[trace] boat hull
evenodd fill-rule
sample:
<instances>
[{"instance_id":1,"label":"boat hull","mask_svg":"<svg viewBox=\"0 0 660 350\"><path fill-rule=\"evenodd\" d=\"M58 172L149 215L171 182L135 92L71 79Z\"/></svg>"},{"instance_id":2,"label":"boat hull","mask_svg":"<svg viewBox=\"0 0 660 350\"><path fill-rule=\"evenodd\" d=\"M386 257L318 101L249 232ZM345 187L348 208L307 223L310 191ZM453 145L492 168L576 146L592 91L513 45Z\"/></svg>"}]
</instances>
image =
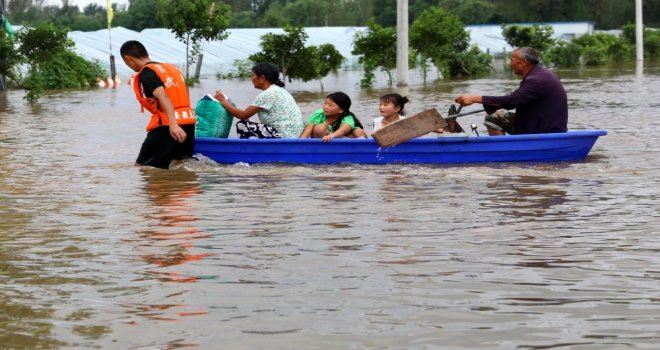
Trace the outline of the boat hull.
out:
<instances>
[{"instance_id":1,"label":"boat hull","mask_svg":"<svg viewBox=\"0 0 660 350\"><path fill-rule=\"evenodd\" d=\"M584 159L588 154L599 137L607 134L606 130L586 130L563 133L493 136L456 136L415 139L389 148L380 148L373 139L336 139L326 143L319 139L271 139L195 138L195 151L219 163L232 164L241 162L251 164L266 163L316 164L354 163L359 164L389 164L394 163L417 164L447 164L505 162L540 162L573 161Z\"/></svg>"}]
</instances>

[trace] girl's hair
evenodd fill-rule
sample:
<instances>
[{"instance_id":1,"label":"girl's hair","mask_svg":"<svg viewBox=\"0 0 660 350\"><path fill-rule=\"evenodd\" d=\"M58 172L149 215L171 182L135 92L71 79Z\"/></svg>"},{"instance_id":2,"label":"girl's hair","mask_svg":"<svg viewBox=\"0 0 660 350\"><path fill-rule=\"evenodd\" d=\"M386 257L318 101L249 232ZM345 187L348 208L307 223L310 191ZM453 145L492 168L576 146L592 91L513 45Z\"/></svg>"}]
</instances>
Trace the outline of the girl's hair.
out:
<instances>
[{"instance_id":1,"label":"girl's hair","mask_svg":"<svg viewBox=\"0 0 660 350\"><path fill-rule=\"evenodd\" d=\"M391 94L387 94L380 97L380 102L384 102L391 103L395 106L400 108L399 114L404 116L404 111L403 113L405 103L409 102L408 98L397 93L389 93Z\"/></svg>"},{"instance_id":2,"label":"girl's hair","mask_svg":"<svg viewBox=\"0 0 660 350\"><path fill-rule=\"evenodd\" d=\"M338 130L341 125L343 118L347 116L352 116L355 122L355 126L364 129L361 123L358 119L350 110L351 105L352 103L350 97L346 94L342 92L337 92L329 94L325 97L331 100L341 108L342 112L337 120L332 124L333 130Z\"/></svg>"},{"instance_id":3,"label":"girl's hair","mask_svg":"<svg viewBox=\"0 0 660 350\"><path fill-rule=\"evenodd\" d=\"M271 63L258 63L252 67L252 71L255 75L260 76L264 76L270 83L281 87L285 87L285 83L280 80L279 75L280 72L278 67Z\"/></svg>"}]
</instances>

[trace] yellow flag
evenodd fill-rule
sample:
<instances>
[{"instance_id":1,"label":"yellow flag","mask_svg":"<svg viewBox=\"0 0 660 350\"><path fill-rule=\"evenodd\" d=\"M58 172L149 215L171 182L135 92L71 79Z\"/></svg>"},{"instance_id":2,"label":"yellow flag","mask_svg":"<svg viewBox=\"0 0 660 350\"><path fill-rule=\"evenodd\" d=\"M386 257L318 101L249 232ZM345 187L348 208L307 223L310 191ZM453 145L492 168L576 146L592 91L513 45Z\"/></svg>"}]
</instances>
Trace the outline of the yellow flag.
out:
<instances>
[{"instance_id":1,"label":"yellow flag","mask_svg":"<svg viewBox=\"0 0 660 350\"><path fill-rule=\"evenodd\" d=\"M108 25L108 29L111 29L111 22L114 14L111 2L111 0L107 0L107 13Z\"/></svg>"}]
</instances>

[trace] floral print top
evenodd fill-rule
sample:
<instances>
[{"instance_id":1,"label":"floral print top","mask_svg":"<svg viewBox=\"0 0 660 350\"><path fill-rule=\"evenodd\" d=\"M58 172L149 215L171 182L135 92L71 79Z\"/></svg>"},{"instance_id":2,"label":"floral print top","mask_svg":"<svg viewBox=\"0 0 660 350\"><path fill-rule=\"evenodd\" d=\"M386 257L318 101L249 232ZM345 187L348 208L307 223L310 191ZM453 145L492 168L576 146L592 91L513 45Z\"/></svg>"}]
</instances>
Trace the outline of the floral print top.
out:
<instances>
[{"instance_id":1,"label":"floral print top","mask_svg":"<svg viewBox=\"0 0 660 350\"><path fill-rule=\"evenodd\" d=\"M255 98L252 104L253 106L263 108L258 114L261 123L274 127L280 134L284 138L298 138L304 128L304 123L302 114L296 102L290 93L283 88L273 84L268 88L259 93Z\"/></svg>"}]
</instances>

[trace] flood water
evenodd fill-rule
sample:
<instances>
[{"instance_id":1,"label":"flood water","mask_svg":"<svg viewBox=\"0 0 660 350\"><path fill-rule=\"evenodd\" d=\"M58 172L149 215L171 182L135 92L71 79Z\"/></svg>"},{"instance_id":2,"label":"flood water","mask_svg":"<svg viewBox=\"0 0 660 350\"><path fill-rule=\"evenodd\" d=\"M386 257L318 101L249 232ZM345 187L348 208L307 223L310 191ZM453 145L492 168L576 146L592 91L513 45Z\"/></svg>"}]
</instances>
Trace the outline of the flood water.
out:
<instances>
[{"instance_id":1,"label":"flood water","mask_svg":"<svg viewBox=\"0 0 660 350\"><path fill-rule=\"evenodd\" d=\"M430 166L408 165L366 166L217 165L210 162L187 163L182 170L137 169L133 164L143 138L146 121L128 88L57 92L44 97L36 108L24 104L22 91L0 92L0 349L659 349L660 343L660 162L658 134L660 127L660 65L648 65L640 75L630 66L559 71L570 98L569 129L607 129L609 134L599 139L586 161L544 164L493 164L462 166ZM417 75L411 75L409 114L434 106L445 112L454 97L462 93L507 94L520 80L501 72L483 79L421 83ZM324 80L324 93L317 82L289 84L305 115L320 107L325 93L342 89L354 98L354 111L366 125L377 115L377 97L391 90L381 80L373 90L358 89L359 72L344 72ZM248 81L218 81L211 77L190 90L193 101L219 87L244 108L258 92ZM479 123L480 116L469 116L461 124Z\"/></svg>"}]
</instances>

